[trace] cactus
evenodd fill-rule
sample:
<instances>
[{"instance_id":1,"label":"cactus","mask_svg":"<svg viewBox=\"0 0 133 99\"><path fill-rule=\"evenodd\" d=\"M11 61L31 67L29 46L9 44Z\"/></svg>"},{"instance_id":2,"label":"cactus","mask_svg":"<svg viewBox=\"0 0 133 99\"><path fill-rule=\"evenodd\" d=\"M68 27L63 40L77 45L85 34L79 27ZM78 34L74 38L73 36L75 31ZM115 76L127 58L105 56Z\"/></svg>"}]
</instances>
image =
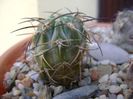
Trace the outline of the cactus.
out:
<instances>
[{"instance_id":1,"label":"cactus","mask_svg":"<svg viewBox=\"0 0 133 99\"><path fill-rule=\"evenodd\" d=\"M80 12L73 12L62 14L61 14L59 12L53 13L52 13L50 17L46 19L40 18L28 18L28 20L23 22L36 21L40 23L36 26L31 26L22 28L17 30L17 31L22 29L31 28L36 28L36 30L31 43L35 60L38 64L39 65L41 70L42 70L41 74L40 74L43 79L48 83L52 83L59 84L66 86L68 86L72 84L72 83L81 79L81 72L83 67L82 62L84 55L88 48L87 47L87 42L88 38L87 33L84 28L83 26L85 21L92 20L93 18L86 16L84 13Z\"/></svg>"}]
</instances>

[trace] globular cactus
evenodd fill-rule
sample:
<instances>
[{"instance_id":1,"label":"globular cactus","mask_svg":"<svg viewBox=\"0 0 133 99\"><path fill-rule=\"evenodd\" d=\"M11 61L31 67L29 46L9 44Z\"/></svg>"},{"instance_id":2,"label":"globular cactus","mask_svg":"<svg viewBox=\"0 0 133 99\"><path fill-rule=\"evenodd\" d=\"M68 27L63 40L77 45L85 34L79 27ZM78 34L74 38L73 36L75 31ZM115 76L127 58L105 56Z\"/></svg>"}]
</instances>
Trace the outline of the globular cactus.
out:
<instances>
[{"instance_id":1,"label":"globular cactus","mask_svg":"<svg viewBox=\"0 0 133 99\"><path fill-rule=\"evenodd\" d=\"M53 14L47 19L39 18L31 18L27 21L35 21L39 22L39 25L35 26L25 27L28 28L33 27L37 27L37 29L34 34L33 37L31 45L32 45L34 54L34 57L36 61L40 67L42 71L41 73L41 77L45 79L48 83L54 83L63 85L68 86L73 82L78 81L80 78L81 72L83 67L82 62L84 55L88 48L87 47L86 43L88 39L87 33L84 28L83 26L84 21L89 20L87 19L92 20L93 18L86 16L84 13L80 12L73 12L62 14L61 14L57 12ZM21 28L24 29L26 28Z\"/></svg>"}]
</instances>

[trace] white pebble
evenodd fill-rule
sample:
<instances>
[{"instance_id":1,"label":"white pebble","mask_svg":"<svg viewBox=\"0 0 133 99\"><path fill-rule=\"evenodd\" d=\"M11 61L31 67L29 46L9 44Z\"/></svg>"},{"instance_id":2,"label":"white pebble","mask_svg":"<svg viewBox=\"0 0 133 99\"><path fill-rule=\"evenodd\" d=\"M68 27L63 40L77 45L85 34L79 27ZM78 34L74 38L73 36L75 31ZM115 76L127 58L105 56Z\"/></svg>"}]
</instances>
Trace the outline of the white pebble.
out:
<instances>
[{"instance_id":1,"label":"white pebble","mask_svg":"<svg viewBox=\"0 0 133 99\"><path fill-rule=\"evenodd\" d=\"M90 75L89 69L85 68L83 74L84 78L85 77Z\"/></svg>"},{"instance_id":2,"label":"white pebble","mask_svg":"<svg viewBox=\"0 0 133 99\"><path fill-rule=\"evenodd\" d=\"M33 71L29 71L27 75L25 76L27 76L36 81L37 81L39 77L39 73L35 71L31 70Z\"/></svg>"},{"instance_id":3,"label":"white pebble","mask_svg":"<svg viewBox=\"0 0 133 99\"><path fill-rule=\"evenodd\" d=\"M117 83L122 84L123 82L121 78L117 78Z\"/></svg>"},{"instance_id":4,"label":"white pebble","mask_svg":"<svg viewBox=\"0 0 133 99\"><path fill-rule=\"evenodd\" d=\"M23 96L20 96L19 99L24 99Z\"/></svg>"},{"instance_id":5,"label":"white pebble","mask_svg":"<svg viewBox=\"0 0 133 99\"><path fill-rule=\"evenodd\" d=\"M106 65L113 64L114 66L115 63L109 60L101 60L103 61L99 61L98 64Z\"/></svg>"},{"instance_id":6,"label":"white pebble","mask_svg":"<svg viewBox=\"0 0 133 99\"><path fill-rule=\"evenodd\" d=\"M109 79L109 75L107 74L103 76L99 79L99 83L108 82Z\"/></svg>"},{"instance_id":7,"label":"white pebble","mask_svg":"<svg viewBox=\"0 0 133 99\"><path fill-rule=\"evenodd\" d=\"M18 90L15 86L12 90L12 92L14 96L18 96L21 92L22 91Z\"/></svg>"},{"instance_id":8,"label":"white pebble","mask_svg":"<svg viewBox=\"0 0 133 99\"><path fill-rule=\"evenodd\" d=\"M124 99L124 96L122 94L118 94L120 95L117 95L117 99Z\"/></svg>"},{"instance_id":9,"label":"white pebble","mask_svg":"<svg viewBox=\"0 0 133 99\"><path fill-rule=\"evenodd\" d=\"M16 86L22 81L19 80L15 80L15 84Z\"/></svg>"},{"instance_id":10,"label":"white pebble","mask_svg":"<svg viewBox=\"0 0 133 99\"><path fill-rule=\"evenodd\" d=\"M127 74L122 71L119 71L118 74L118 76L125 80L127 78Z\"/></svg>"},{"instance_id":11,"label":"white pebble","mask_svg":"<svg viewBox=\"0 0 133 99\"><path fill-rule=\"evenodd\" d=\"M11 70L10 73L10 77L13 78L16 76L16 70Z\"/></svg>"},{"instance_id":12,"label":"white pebble","mask_svg":"<svg viewBox=\"0 0 133 99\"><path fill-rule=\"evenodd\" d=\"M32 99L37 99L36 96L33 96Z\"/></svg>"},{"instance_id":13,"label":"white pebble","mask_svg":"<svg viewBox=\"0 0 133 99\"><path fill-rule=\"evenodd\" d=\"M108 83L103 82L103 83L98 84L99 89L101 90L105 90L109 89L110 84Z\"/></svg>"},{"instance_id":14,"label":"white pebble","mask_svg":"<svg viewBox=\"0 0 133 99\"><path fill-rule=\"evenodd\" d=\"M131 59L133 59L133 54L130 54L129 57Z\"/></svg>"},{"instance_id":15,"label":"white pebble","mask_svg":"<svg viewBox=\"0 0 133 99\"><path fill-rule=\"evenodd\" d=\"M122 84L120 85L121 89L123 89L124 90L128 88L128 85L126 84Z\"/></svg>"},{"instance_id":16,"label":"white pebble","mask_svg":"<svg viewBox=\"0 0 133 99\"><path fill-rule=\"evenodd\" d=\"M17 88L21 90L24 89L24 85L20 83L18 85L17 83Z\"/></svg>"},{"instance_id":17,"label":"white pebble","mask_svg":"<svg viewBox=\"0 0 133 99\"><path fill-rule=\"evenodd\" d=\"M57 86L59 87L55 87L54 90L54 96L55 96L63 91L63 86Z\"/></svg>"},{"instance_id":18,"label":"white pebble","mask_svg":"<svg viewBox=\"0 0 133 99\"><path fill-rule=\"evenodd\" d=\"M112 83L117 83L117 81L118 73L114 73L112 74L111 74L109 78Z\"/></svg>"},{"instance_id":19,"label":"white pebble","mask_svg":"<svg viewBox=\"0 0 133 99\"><path fill-rule=\"evenodd\" d=\"M25 63L25 66L24 64L20 72L23 73L24 72L28 72L30 70L29 65L28 67Z\"/></svg>"},{"instance_id":20,"label":"white pebble","mask_svg":"<svg viewBox=\"0 0 133 99\"><path fill-rule=\"evenodd\" d=\"M116 85L111 85L110 87L109 85L109 89L110 93L117 93L121 91L121 87L120 87Z\"/></svg>"},{"instance_id":21,"label":"white pebble","mask_svg":"<svg viewBox=\"0 0 133 99\"><path fill-rule=\"evenodd\" d=\"M98 99L107 99L106 95L102 95L98 97L100 98Z\"/></svg>"},{"instance_id":22,"label":"white pebble","mask_svg":"<svg viewBox=\"0 0 133 99\"><path fill-rule=\"evenodd\" d=\"M22 68L24 67L22 66L26 65L21 62L15 62L13 65L13 67Z\"/></svg>"},{"instance_id":23,"label":"white pebble","mask_svg":"<svg viewBox=\"0 0 133 99\"><path fill-rule=\"evenodd\" d=\"M39 91L40 87L40 84L38 83L33 83L33 87L35 91Z\"/></svg>"},{"instance_id":24,"label":"white pebble","mask_svg":"<svg viewBox=\"0 0 133 99\"><path fill-rule=\"evenodd\" d=\"M40 94L39 91L35 91L34 89L33 93L37 96L41 95Z\"/></svg>"}]
</instances>

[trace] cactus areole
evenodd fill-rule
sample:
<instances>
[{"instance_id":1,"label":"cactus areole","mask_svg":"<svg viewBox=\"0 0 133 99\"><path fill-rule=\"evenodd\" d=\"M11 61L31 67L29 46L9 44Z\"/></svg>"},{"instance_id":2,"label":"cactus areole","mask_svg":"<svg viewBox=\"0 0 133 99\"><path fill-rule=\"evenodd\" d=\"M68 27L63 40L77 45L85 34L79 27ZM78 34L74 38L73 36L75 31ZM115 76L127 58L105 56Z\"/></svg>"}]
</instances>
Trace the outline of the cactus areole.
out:
<instances>
[{"instance_id":1,"label":"cactus areole","mask_svg":"<svg viewBox=\"0 0 133 99\"><path fill-rule=\"evenodd\" d=\"M87 32L85 30L83 26L84 20L87 16L84 13L80 12L73 12L62 14L61 14L57 12L56 13L52 13L50 17L46 19L40 18L31 18L30 22L31 21L35 21L39 22L39 25L32 27L36 27L36 30L34 35L33 36L32 42L31 44L33 47L34 57L36 61L40 67L42 71L41 72L41 77L48 83L60 84L66 86L68 86L72 84L72 82L78 81L80 79L81 71L83 67L82 62L84 54L86 51Z\"/></svg>"}]
</instances>

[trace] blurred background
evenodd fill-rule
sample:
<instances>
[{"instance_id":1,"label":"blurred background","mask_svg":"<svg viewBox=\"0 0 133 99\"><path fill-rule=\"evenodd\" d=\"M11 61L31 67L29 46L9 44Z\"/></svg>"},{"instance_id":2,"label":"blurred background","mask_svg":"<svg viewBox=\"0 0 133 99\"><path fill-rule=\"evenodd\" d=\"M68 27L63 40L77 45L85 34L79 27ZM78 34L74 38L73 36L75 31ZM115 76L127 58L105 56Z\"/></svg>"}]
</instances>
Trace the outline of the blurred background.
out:
<instances>
[{"instance_id":1,"label":"blurred background","mask_svg":"<svg viewBox=\"0 0 133 99\"><path fill-rule=\"evenodd\" d=\"M26 24L17 24L22 21L24 20L21 18L30 17L47 17L46 11L54 11L65 8L68 8L73 11L77 11L77 9L85 13L90 16L101 19L100 20L100 22L113 22L118 11L120 11L124 9L132 9L133 1L133 0L0 0L0 55L1 55L9 48L19 41L25 38L26 38L27 35L19 36L16 35L20 33L34 32L34 30L30 30L30 29L26 31L19 31L19 33L9 33L12 31L19 28L28 25L32 25L28 23Z\"/></svg>"}]
</instances>

